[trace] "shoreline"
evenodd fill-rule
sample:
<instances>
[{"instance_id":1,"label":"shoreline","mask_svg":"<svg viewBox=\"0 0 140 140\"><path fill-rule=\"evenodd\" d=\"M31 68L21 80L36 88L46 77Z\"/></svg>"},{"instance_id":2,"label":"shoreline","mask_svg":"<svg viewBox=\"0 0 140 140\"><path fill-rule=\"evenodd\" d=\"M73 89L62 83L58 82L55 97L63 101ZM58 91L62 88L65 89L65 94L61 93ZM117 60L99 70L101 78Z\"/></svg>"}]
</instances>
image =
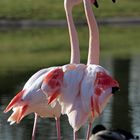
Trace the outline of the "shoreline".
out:
<instances>
[{"instance_id":1,"label":"shoreline","mask_svg":"<svg viewBox=\"0 0 140 140\"><path fill-rule=\"evenodd\" d=\"M22 19L0 19L0 29L16 28L27 29L34 28L38 28L55 27L67 27L67 23L66 20L62 19L58 20L38 20ZM135 26L139 26L140 24L140 17L112 17L110 18L103 18L97 19L98 24L102 26L110 25L113 26L130 26L128 25ZM79 26L85 26L87 24L86 21L87 20L78 20L76 21L75 19L75 24Z\"/></svg>"}]
</instances>

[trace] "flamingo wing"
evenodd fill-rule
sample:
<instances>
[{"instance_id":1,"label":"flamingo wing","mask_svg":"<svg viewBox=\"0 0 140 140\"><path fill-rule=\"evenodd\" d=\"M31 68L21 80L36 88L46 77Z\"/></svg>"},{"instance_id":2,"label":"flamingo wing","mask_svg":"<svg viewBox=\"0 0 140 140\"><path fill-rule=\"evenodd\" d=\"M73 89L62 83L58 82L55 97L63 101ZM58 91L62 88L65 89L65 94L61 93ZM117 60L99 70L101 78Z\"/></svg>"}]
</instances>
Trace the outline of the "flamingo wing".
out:
<instances>
[{"instance_id":1,"label":"flamingo wing","mask_svg":"<svg viewBox=\"0 0 140 140\"><path fill-rule=\"evenodd\" d=\"M51 67L49 68L45 68L38 71L29 78L29 79L25 84L23 88L23 89L27 89L30 88L31 85L41 76L46 73L55 68L56 67Z\"/></svg>"},{"instance_id":2,"label":"flamingo wing","mask_svg":"<svg viewBox=\"0 0 140 140\"><path fill-rule=\"evenodd\" d=\"M85 75L81 85L81 97L84 110L88 112L91 110L92 114L93 117L97 117L103 110L112 95L112 88L119 88L119 85L117 81L112 78L104 68L98 65L88 65L86 71L85 70Z\"/></svg>"},{"instance_id":3,"label":"flamingo wing","mask_svg":"<svg viewBox=\"0 0 140 140\"><path fill-rule=\"evenodd\" d=\"M58 68L60 67L56 68L51 71L47 73L43 80L41 87L42 90L47 97L48 99L48 104L49 104L54 100L55 100L60 93L61 85L62 87L64 73L62 69L63 68Z\"/></svg>"}]
</instances>

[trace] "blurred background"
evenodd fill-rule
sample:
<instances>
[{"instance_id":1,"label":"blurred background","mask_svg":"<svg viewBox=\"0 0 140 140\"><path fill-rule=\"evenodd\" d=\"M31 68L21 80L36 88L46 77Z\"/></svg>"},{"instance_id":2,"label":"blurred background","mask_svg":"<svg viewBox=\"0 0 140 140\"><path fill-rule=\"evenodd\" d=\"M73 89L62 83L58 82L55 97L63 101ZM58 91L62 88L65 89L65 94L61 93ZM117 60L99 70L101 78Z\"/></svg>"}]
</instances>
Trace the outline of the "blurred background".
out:
<instances>
[{"instance_id":1,"label":"blurred background","mask_svg":"<svg viewBox=\"0 0 140 140\"><path fill-rule=\"evenodd\" d=\"M20 124L10 126L7 122L8 116L12 113L4 114L3 111L12 98L23 86L30 76L40 69L56 65L61 65L69 63L70 55L70 48L69 37L63 5L63 0L10 0L0 0L0 140L31 140L31 135L34 115L32 114L23 119ZM103 113L93 124L93 126L99 123L104 125L109 128L123 128L135 134L140 136L140 89L140 15L140 0L117 0L116 4L113 4L111 0L98 0L100 8L93 8L99 27L100 33L101 49L100 64L103 66L119 81L121 90L113 98ZM83 5L82 4L74 8L73 13L77 28L80 42L81 56L81 63L86 63L88 46L88 30L84 13ZM37 134L37 140L56 140L56 136L55 121L52 119L39 119ZM72 140L72 129L68 124L66 116L61 117L61 125L62 139ZM87 126L86 126L79 130L79 138L85 137L85 134Z\"/></svg>"}]
</instances>

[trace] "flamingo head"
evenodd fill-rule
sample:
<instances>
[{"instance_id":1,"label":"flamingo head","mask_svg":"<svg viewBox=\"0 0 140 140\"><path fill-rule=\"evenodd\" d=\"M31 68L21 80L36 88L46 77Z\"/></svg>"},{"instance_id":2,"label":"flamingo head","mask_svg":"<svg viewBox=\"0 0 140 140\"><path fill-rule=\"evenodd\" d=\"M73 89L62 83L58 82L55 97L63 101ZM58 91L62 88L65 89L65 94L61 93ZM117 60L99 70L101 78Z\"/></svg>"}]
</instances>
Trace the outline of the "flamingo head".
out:
<instances>
[{"instance_id":1,"label":"flamingo head","mask_svg":"<svg viewBox=\"0 0 140 140\"><path fill-rule=\"evenodd\" d=\"M60 90L62 86L64 73L62 69L61 68L57 68L53 70L48 73L47 74L44 79L41 87L42 90L47 97L48 101L48 105L49 104L53 101L58 97L59 94L60 96Z\"/></svg>"}]
</instances>

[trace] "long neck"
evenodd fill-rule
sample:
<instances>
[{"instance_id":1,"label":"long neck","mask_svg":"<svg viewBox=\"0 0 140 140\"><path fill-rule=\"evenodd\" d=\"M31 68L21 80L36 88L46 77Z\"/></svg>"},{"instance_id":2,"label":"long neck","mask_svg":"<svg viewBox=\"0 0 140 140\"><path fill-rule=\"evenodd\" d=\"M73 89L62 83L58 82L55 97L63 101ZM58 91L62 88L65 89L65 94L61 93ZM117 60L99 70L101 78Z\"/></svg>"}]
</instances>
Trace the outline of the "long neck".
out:
<instances>
[{"instance_id":1,"label":"long neck","mask_svg":"<svg viewBox=\"0 0 140 140\"><path fill-rule=\"evenodd\" d=\"M79 42L77 33L74 23L72 15L72 8L74 8L66 3L64 4L66 15L68 26L70 39L71 49L71 56L70 63L78 63L76 64L80 63L80 55L79 46Z\"/></svg>"},{"instance_id":2,"label":"long neck","mask_svg":"<svg viewBox=\"0 0 140 140\"><path fill-rule=\"evenodd\" d=\"M87 64L99 64L100 46L99 48L100 45L99 42L99 35L98 26L94 15L92 10L92 6L90 2L91 1L85 0L83 0L84 4L84 7L86 16L89 29L89 46L88 57Z\"/></svg>"}]
</instances>

